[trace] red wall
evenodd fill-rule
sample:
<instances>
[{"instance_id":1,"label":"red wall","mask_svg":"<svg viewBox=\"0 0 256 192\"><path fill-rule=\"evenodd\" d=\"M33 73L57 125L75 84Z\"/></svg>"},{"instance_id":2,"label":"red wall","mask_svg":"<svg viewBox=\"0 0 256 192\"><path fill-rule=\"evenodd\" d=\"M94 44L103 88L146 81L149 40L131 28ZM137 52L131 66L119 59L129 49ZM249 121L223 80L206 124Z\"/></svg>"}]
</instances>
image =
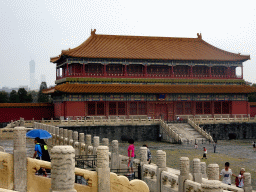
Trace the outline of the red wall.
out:
<instances>
[{"instance_id":1,"label":"red wall","mask_svg":"<svg viewBox=\"0 0 256 192\"><path fill-rule=\"evenodd\" d=\"M251 113L249 111L248 102L246 101L232 101L232 114L247 114Z\"/></svg>"},{"instance_id":2,"label":"red wall","mask_svg":"<svg viewBox=\"0 0 256 192\"><path fill-rule=\"evenodd\" d=\"M62 102L57 102L55 103L54 104L54 116L57 118L61 117L59 116L64 116L64 103Z\"/></svg>"},{"instance_id":3,"label":"red wall","mask_svg":"<svg viewBox=\"0 0 256 192\"><path fill-rule=\"evenodd\" d=\"M21 117L25 119L26 120L32 120L34 117L34 120L41 120L42 118L46 119L50 119L54 117L54 107L52 106L45 106L47 107L38 106L32 107L32 106L30 107L12 107L0 108L0 122L9 122L12 120L19 120L20 118Z\"/></svg>"},{"instance_id":4,"label":"red wall","mask_svg":"<svg viewBox=\"0 0 256 192\"><path fill-rule=\"evenodd\" d=\"M72 101L69 101L65 102L66 107L65 107L66 109L65 116L85 116L85 102L78 102Z\"/></svg>"}]
</instances>

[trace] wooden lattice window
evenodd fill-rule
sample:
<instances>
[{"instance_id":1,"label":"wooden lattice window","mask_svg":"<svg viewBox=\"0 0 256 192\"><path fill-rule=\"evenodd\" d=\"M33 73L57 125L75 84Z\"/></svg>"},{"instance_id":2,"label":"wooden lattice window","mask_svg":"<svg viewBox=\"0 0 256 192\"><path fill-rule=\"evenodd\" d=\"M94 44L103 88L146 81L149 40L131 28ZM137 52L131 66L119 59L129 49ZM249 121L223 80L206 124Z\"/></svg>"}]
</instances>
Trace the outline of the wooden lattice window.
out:
<instances>
[{"instance_id":1,"label":"wooden lattice window","mask_svg":"<svg viewBox=\"0 0 256 192\"><path fill-rule=\"evenodd\" d=\"M221 114L221 102L215 102L214 105L214 114Z\"/></svg>"},{"instance_id":2,"label":"wooden lattice window","mask_svg":"<svg viewBox=\"0 0 256 192\"><path fill-rule=\"evenodd\" d=\"M137 115L137 103L135 102L131 102L130 105L130 115Z\"/></svg>"},{"instance_id":3,"label":"wooden lattice window","mask_svg":"<svg viewBox=\"0 0 256 192\"><path fill-rule=\"evenodd\" d=\"M185 114L192 114L192 106L191 102L185 102Z\"/></svg>"},{"instance_id":4,"label":"wooden lattice window","mask_svg":"<svg viewBox=\"0 0 256 192\"><path fill-rule=\"evenodd\" d=\"M91 102L89 103L88 104L88 115L95 115L95 107L96 103L95 102Z\"/></svg>"},{"instance_id":5,"label":"wooden lattice window","mask_svg":"<svg viewBox=\"0 0 256 192\"><path fill-rule=\"evenodd\" d=\"M104 103L102 102L98 102L97 105L97 115L104 115L105 107Z\"/></svg>"},{"instance_id":6,"label":"wooden lattice window","mask_svg":"<svg viewBox=\"0 0 256 192\"><path fill-rule=\"evenodd\" d=\"M203 114L203 103L201 102L196 102L196 114Z\"/></svg>"},{"instance_id":7,"label":"wooden lattice window","mask_svg":"<svg viewBox=\"0 0 256 192\"><path fill-rule=\"evenodd\" d=\"M109 115L117 115L116 112L116 102L110 102L109 105Z\"/></svg>"},{"instance_id":8,"label":"wooden lattice window","mask_svg":"<svg viewBox=\"0 0 256 192\"><path fill-rule=\"evenodd\" d=\"M118 115L125 115L125 102L118 102Z\"/></svg>"},{"instance_id":9,"label":"wooden lattice window","mask_svg":"<svg viewBox=\"0 0 256 192\"><path fill-rule=\"evenodd\" d=\"M179 114L183 114L183 103L182 102L178 102L176 105L176 113Z\"/></svg>"},{"instance_id":10,"label":"wooden lattice window","mask_svg":"<svg viewBox=\"0 0 256 192\"><path fill-rule=\"evenodd\" d=\"M139 115L146 115L147 114L146 111L147 111L146 108L146 103L144 102L139 102Z\"/></svg>"},{"instance_id":11,"label":"wooden lattice window","mask_svg":"<svg viewBox=\"0 0 256 192\"><path fill-rule=\"evenodd\" d=\"M211 103L209 102L204 102L204 114L211 114Z\"/></svg>"},{"instance_id":12,"label":"wooden lattice window","mask_svg":"<svg viewBox=\"0 0 256 192\"><path fill-rule=\"evenodd\" d=\"M228 102L223 102L222 105L222 114L229 114L229 113L230 109L229 111L230 105L230 103Z\"/></svg>"}]
</instances>

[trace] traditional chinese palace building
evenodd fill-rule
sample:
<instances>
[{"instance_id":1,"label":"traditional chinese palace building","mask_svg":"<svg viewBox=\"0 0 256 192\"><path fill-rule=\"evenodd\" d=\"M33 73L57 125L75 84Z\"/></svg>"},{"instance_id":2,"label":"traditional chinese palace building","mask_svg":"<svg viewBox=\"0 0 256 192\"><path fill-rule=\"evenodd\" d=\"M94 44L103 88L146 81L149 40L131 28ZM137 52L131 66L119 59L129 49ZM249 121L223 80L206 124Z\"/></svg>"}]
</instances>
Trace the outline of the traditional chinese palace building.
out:
<instances>
[{"instance_id":1,"label":"traditional chinese palace building","mask_svg":"<svg viewBox=\"0 0 256 192\"><path fill-rule=\"evenodd\" d=\"M251 86L245 85L243 78L243 62L249 60L251 56L232 53L222 50L211 45L203 40L201 34L197 34L197 38L155 37L135 36L101 35L95 34L96 30L93 30L90 37L79 46L73 49L63 50L59 56L51 58L51 62L56 64L56 87L44 91L46 93L51 94L54 100L55 117L86 116L113 116L136 115L146 115L156 118L162 117L166 120L173 120L178 115L195 115L206 114L210 116L216 114L249 114L249 107L247 94L256 91ZM236 74L236 68L241 68L242 72L240 76Z\"/></svg>"}]
</instances>

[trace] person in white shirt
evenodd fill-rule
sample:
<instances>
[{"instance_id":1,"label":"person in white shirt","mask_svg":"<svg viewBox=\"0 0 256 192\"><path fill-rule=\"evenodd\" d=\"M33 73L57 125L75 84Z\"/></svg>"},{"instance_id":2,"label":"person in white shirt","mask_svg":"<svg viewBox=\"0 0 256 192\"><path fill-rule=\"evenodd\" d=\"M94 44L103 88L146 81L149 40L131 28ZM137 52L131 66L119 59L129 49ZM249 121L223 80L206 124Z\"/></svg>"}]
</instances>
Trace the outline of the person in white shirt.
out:
<instances>
[{"instance_id":1,"label":"person in white shirt","mask_svg":"<svg viewBox=\"0 0 256 192\"><path fill-rule=\"evenodd\" d=\"M244 186L244 175L245 169L243 168L241 168L240 173L238 177L239 181L239 185L238 186L239 188L243 188Z\"/></svg>"},{"instance_id":2,"label":"person in white shirt","mask_svg":"<svg viewBox=\"0 0 256 192\"><path fill-rule=\"evenodd\" d=\"M222 175L223 177L223 178L222 182L226 184L231 185L231 176L237 177L232 173L232 170L228 167L230 166L229 162L226 162L225 164L225 168L221 170L219 178L220 180Z\"/></svg>"}]
</instances>

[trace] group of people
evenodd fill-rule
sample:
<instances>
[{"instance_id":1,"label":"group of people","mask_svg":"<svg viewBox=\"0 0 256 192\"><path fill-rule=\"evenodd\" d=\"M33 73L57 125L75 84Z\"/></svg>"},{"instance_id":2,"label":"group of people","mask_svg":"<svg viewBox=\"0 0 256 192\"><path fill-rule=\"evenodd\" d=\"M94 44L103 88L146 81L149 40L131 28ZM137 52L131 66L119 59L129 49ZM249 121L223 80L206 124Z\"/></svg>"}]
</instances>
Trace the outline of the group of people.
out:
<instances>
[{"instance_id":1,"label":"group of people","mask_svg":"<svg viewBox=\"0 0 256 192\"><path fill-rule=\"evenodd\" d=\"M242 188L244 185L244 177L245 169L243 168L240 169L240 172L238 176L234 175L232 171L229 166L230 166L230 163L228 162L225 163L225 168L221 170L219 178L220 180L222 176L223 177L222 182L226 184L231 185L231 176L235 177L236 178L235 181L237 187Z\"/></svg>"}]
</instances>

